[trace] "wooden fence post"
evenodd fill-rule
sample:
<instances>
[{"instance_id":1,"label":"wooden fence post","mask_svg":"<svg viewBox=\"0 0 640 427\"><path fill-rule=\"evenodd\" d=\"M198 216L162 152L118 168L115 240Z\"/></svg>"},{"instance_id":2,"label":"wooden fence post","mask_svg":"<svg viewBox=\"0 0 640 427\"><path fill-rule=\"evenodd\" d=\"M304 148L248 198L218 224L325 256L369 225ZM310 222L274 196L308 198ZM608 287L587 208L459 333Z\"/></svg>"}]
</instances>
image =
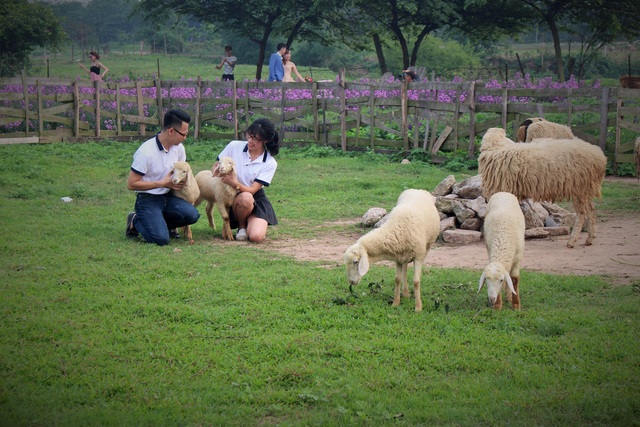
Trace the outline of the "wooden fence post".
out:
<instances>
[{"instance_id":1,"label":"wooden fence post","mask_svg":"<svg viewBox=\"0 0 640 427\"><path fill-rule=\"evenodd\" d=\"M42 135L44 131L44 125L42 105L42 89L40 81L40 79L38 79L36 83L37 83L37 88L38 120L38 124L39 136L43 136Z\"/></svg>"},{"instance_id":2,"label":"wooden fence post","mask_svg":"<svg viewBox=\"0 0 640 427\"><path fill-rule=\"evenodd\" d=\"M502 127L506 132L507 127L508 115L508 89L504 88L502 92Z\"/></svg>"},{"instance_id":3,"label":"wooden fence post","mask_svg":"<svg viewBox=\"0 0 640 427\"><path fill-rule=\"evenodd\" d=\"M119 137L120 136L122 132L121 119L121 115L120 94L120 84L116 82L116 92L115 96L116 100L116 133Z\"/></svg>"},{"instance_id":4,"label":"wooden fence post","mask_svg":"<svg viewBox=\"0 0 640 427\"><path fill-rule=\"evenodd\" d=\"M470 126L469 142L468 151L468 158L475 158L475 143L476 123L475 100L475 81L472 81L470 85L469 92L469 96Z\"/></svg>"},{"instance_id":5,"label":"wooden fence post","mask_svg":"<svg viewBox=\"0 0 640 427\"><path fill-rule=\"evenodd\" d=\"M600 119L599 142L599 146L604 153L606 148L606 143L608 120L608 105L610 92L610 88L604 87L602 91L601 103L600 108Z\"/></svg>"},{"instance_id":6,"label":"wooden fence post","mask_svg":"<svg viewBox=\"0 0 640 427\"><path fill-rule=\"evenodd\" d=\"M318 83L313 81L312 86L312 103L313 119L314 141L316 143L320 142L319 137L318 111L318 99L317 95L318 89Z\"/></svg>"},{"instance_id":7,"label":"wooden fence post","mask_svg":"<svg viewBox=\"0 0 640 427\"><path fill-rule=\"evenodd\" d=\"M144 115L144 105L142 96L142 86L140 81L136 81L136 90L137 108L138 116L143 117ZM139 125L139 131L141 136L146 136L146 124L143 123Z\"/></svg>"},{"instance_id":8,"label":"wooden fence post","mask_svg":"<svg viewBox=\"0 0 640 427\"><path fill-rule=\"evenodd\" d=\"M158 123L159 121L160 130L162 130L163 126L163 108L162 93L161 82L160 78L156 79L155 78L156 90L156 95L158 110Z\"/></svg>"},{"instance_id":9,"label":"wooden fence post","mask_svg":"<svg viewBox=\"0 0 640 427\"><path fill-rule=\"evenodd\" d=\"M194 140L197 140L199 137L201 124L200 123L201 99L201 94L202 80L201 76L198 76L196 87L196 96L194 118Z\"/></svg>"},{"instance_id":10,"label":"wooden fence post","mask_svg":"<svg viewBox=\"0 0 640 427\"><path fill-rule=\"evenodd\" d=\"M95 125L96 127L95 132L95 136L99 138L101 136L100 133L101 126L100 123L101 118L100 103L100 91L101 81L94 81L95 98Z\"/></svg>"},{"instance_id":11,"label":"wooden fence post","mask_svg":"<svg viewBox=\"0 0 640 427\"><path fill-rule=\"evenodd\" d=\"M29 129L30 123L29 116L30 118L29 109L29 101L28 86L26 74L24 68L21 72L21 78L23 91L24 105L25 130L25 136L28 137L29 135Z\"/></svg>"},{"instance_id":12,"label":"wooden fence post","mask_svg":"<svg viewBox=\"0 0 640 427\"><path fill-rule=\"evenodd\" d=\"M340 106L341 140L341 145L342 151L347 151L346 130L346 95L345 72L345 68L341 68L339 71L340 102Z\"/></svg>"},{"instance_id":13,"label":"wooden fence post","mask_svg":"<svg viewBox=\"0 0 640 427\"><path fill-rule=\"evenodd\" d=\"M405 151L408 150L408 137L407 102L407 87L408 83L403 80L401 84L401 100L401 127L403 144L403 148Z\"/></svg>"},{"instance_id":14,"label":"wooden fence post","mask_svg":"<svg viewBox=\"0 0 640 427\"><path fill-rule=\"evenodd\" d=\"M73 134L76 139L79 135L80 111L79 88L78 89L79 82L74 80L73 85L73 92L74 114L74 119Z\"/></svg>"},{"instance_id":15,"label":"wooden fence post","mask_svg":"<svg viewBox=\"0 0 640 427\"><path fill-rule=\"evenodd\" d=\"M233 113L234 133L234 137L237 141L239 139L239 135L238 112L238 104L237 87L237 83L234 79L232 82L233 102Z\"/></svg>"}]
</instances>

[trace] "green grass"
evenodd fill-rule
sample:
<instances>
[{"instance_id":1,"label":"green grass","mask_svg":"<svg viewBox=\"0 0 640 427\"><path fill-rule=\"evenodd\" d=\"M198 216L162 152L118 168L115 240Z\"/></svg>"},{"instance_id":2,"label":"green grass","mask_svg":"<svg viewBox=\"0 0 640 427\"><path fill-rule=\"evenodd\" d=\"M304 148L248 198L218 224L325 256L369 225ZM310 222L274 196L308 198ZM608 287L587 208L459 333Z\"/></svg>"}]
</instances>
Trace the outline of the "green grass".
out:
<instances>
[{"instance_id":1,"label":"green grass","mask_svg":"<svg viewBox=\"0 0 640 427\"><path fill-rule=\"evenodd\" d=\"M329 268L319 262L301 262L268 250L265 245L223 242L202 217L194 227L195 245L179 240L164 248L131 241L124 238L124 222L135 198L124 186L136 144L107 143L0 146L2 243L0 267L0 425L120 426L199 425L364 425L639 425L640 413L639 293L636 286L613 286L603 278L523 272L524 310L495 312L485 307L486 295L475 294L479 271L427 268L423 276L423 313L413 313L413 300L403 300L399 309L390 308L394 270L381 265L374 266L357 289L357 298L349 295L343 266ZM314 236L340 226L323 227L329 221L354 219L373 206L392 207L399 193L408 186L431 189L450 172L418 162L403 167L375 155L309 157L315 153L283 148L274 184L267 190L282 223L270 229L268 239ZM637 185L605 182L600 208L638 213ZM187 142L188 157L196 170L210 166L224 142ZM62 203L61 196L71 196L74 202ZM352 225L353 234L364 232Z\"/></svg>"},{"instance_id":2,"label":"green grass","mask_svg":"<svg viewBox=\"0 0 640 427\"><path fill-rule=\"evenodd\" d=\"M214 68L220 63L220 55L205 56L191 55L174 55L152 54L139 55L130 53L113 52L102 56L100 60L109 70L105 80L121 80L124 76L132 79L143 78L152 78L160 73L161 78L169 80L188 79L196 79L199 75L205 80L221 79L222 71ZM73 61L70 53L63 54L59 53L49 58L49 76L63 78L89 78L87 73L79 67L77 62ZM312 76L314 80L326 79L335 80L337 73L325 68L307 67L299 67L299 72L304 76ZM255 80L256 72L256 64L239 63L234 70L236 81ZM32 76L47 76L47 61L42 57L32 57L32 66L28 74ZM262 79L266 81L268 74L268 63L262 68ZM82 63L86 66L91 62L87 59L83 59ZM79 59L77 51L75 59Z\"/></svg>"}]
</instances>

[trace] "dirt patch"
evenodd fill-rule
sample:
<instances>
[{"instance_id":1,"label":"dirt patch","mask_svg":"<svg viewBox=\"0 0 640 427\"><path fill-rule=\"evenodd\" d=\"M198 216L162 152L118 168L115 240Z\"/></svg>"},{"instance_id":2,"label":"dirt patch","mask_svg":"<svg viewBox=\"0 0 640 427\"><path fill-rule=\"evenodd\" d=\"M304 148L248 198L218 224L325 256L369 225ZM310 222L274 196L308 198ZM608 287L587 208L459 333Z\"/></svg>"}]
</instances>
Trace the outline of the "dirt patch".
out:
<instances>
[{"instance_id":1,"label":"dirt patch","mask_svg":"<svg viewBox=\"0 0 640 427\"><path fill-rule=\"evenodd\" d=\"M570 249L565 246L569 236L541 239L528 239L525 244L525 252L522 269L556 274L587 275L597 275L604 276L613 284L628 284L640 280L640 218L630 214L623 216L597 211L597 236L592 246L581 246L586 238L586 233L582 233L575 248ZM345 250L357 240L363 233L339 233L333 232L310 240L289 239L265 240L265 246L283 254L292 256L301 261L325 261L328 266L343 266L342 256ZM462 246L439 243L427 254L426 262L428 266L448 268L466 268L481 271L488 262L486 250L483 241ZM354 219L352 223L357 223L360 219Z\"/></svg>"}]
</instances>

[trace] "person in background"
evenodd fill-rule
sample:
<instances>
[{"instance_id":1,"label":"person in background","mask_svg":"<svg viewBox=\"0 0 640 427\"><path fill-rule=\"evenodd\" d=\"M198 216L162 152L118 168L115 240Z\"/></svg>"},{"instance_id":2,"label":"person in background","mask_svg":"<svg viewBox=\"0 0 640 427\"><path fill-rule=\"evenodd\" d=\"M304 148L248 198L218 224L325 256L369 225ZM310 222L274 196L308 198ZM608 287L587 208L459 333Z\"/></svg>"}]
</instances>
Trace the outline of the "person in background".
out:
<instances>
[{"instance_id":1,"label":"person in background","mask_svg":"<svg viewBox=\"0 0 640 427\"><path fill-rule=\"evenodd\" d=\"M284 77L283 57L286 51L286 45L283 43L279 43L277 46L277 51L272 54L269 61L269 72L268 81L270 82L274 81L281 82Z\"/></svg>"},{"instance_id":2,"label":"person in background","mask_svg":"<svg viewBox=\"0 0 640 427\"><path fill-rule=\"evenodd\" d=\"M224 47L225 51L225 54L222 58L221 63L214 68L219 69L223 68L223 72L222 79L224 81L230 81L234 80L234 68L237 62L237 58L233 55L232 50L232 46L228 45Z\"/></svg>"},{"instance_id":3,"label":"person in background","mask_svg":"<svg viewBox=\"0 0 640 427\"><path fill-rule=\"evenodd\" d=\"M291 60L291 53L289 49L286 49L282 60L284 68L284 75L282 81L285 82L293 82L295 81L304 82L305 80L300 74L297 69L296 65ZM292 76L292 71L296 76L296 81Z\"/></svg>"},{"instance_id":4,"label":"person in background","mask_svg":"<svg viewBox=\"0 0 640 427\"><path fill-rule=\"evenodd\" d=\"M186 161L186 153L182 142L186 139L191 118L185 111L175 109L165 112L162 131L142 144L134 154L127 182L127 188L136 192L135 211L130 213L127 218L125 235L130 238L141 236L147 243L154 243L161 246L169 243L171 231L178 238L175 228L193 224L199 219L199 211L187 201L169 194L171 189L180 190L185 184L172 184L172 166L179 161Z\"/></svg>"},{"instance_id":5,"label":"person in background","mask_svg":"<svg viewBox=\"0 0 640 427\"><path fill-rule=\"evenodd\" d=\"M218 156L212 170L214 176L220 176L218 169L219 159L225 156L232 157L236 164L237 178L230 174L220 177L223 182L235 188L238 193L230 210L230 216L231 228L238 228L235 240L248 240L254 242L261 242L266 236L268 225L276 225L278 222L272 206L266 195L263 187L270 185L277 168L277 163L274 157L279 153L279 136L273 123L263 117L254 121L245 132L246 141L231 141Z\"/></svg>"},{"instance_id":6,"label":"person in background","mask_svg":"<svg viewBox=\"0 0 640 427\"><path fill-rule=\"evenodd\" d=\"M94 51L89 52L89 56L91 60L91 66L88 70L83 64L79 64L80 68L84 69L89 74L92 81L102 81L102 79L106 74L110 70L99 61L100 56ZM101 74L101 69L104 69L104 73Z\"/></svg>"},{"instance_id":7,"label":"person in background","mask_svg":"<svg viewBox=\"0 0 640 427\"><path fill-rule=\"evenodd\" d=\"M409 82L419 82L420 80L419 76L413 71L409 70L403 70L402 77L404 81Z\"/></svg>"}]
</instances>

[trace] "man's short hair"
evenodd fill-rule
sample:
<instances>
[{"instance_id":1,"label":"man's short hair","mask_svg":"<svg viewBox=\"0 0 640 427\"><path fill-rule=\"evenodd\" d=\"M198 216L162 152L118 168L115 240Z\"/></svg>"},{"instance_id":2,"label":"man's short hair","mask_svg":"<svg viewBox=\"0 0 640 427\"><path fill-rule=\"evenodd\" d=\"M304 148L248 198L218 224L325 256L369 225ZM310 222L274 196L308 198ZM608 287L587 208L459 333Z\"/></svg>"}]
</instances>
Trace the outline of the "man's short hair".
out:
<instances>
[{"instance_id":1,"label":"man's short hair","mask_svg":"<svg viewBox=\"0 0 640 427\"><path fill-rule=\"evenodd\" d=\"M181 126L183 122L190 123L191 119L189 114L184 111L177 109L173 109L166 112L164 116L163 126L165 130L166 129L176 126Z\"/></svg>"},{"instance_id":2,"label":"man's short hair","mask_svg":"<svg viewBox=\"0 0 640 427\"><path fill-rule=\"evenodd\" d=\"M230 45L228 45L224 47L225 51L230 51L232 50L232 46Z\"/></svg>"},{"instance_id":3,"label":"man's short hair","mask_svg":"<svg viewBox=\"0 0 640 427\"><path fill-rule=\"evenodd\" d=\"M283 48L286 48L286 44L284 43L279 43L276 50L279 51Z\"/></svg>"}]
</instances>

